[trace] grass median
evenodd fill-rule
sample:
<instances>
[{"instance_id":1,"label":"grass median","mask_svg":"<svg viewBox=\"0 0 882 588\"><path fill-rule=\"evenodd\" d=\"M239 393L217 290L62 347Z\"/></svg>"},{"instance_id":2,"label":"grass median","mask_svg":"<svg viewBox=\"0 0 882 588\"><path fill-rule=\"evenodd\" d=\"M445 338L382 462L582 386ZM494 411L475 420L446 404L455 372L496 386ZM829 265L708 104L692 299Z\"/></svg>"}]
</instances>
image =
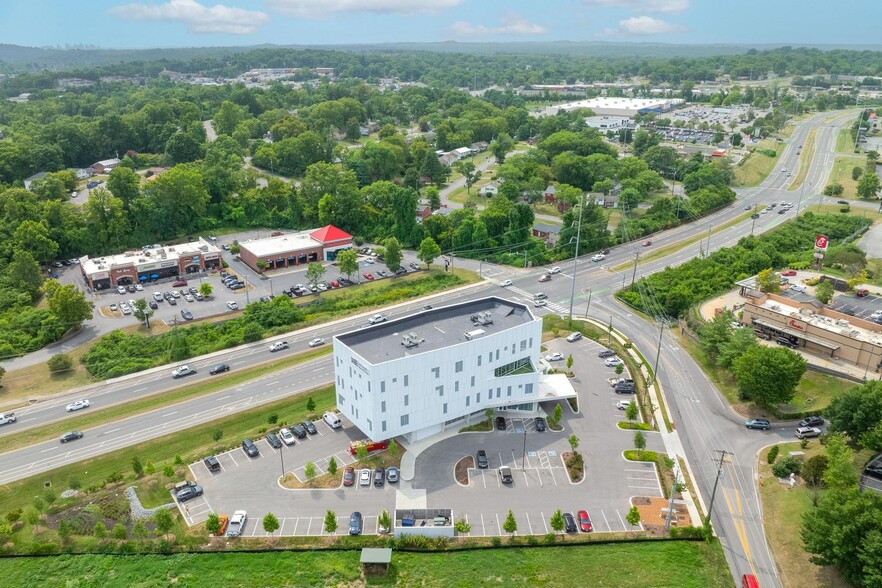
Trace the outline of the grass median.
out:
<instances>
[{"instance_id":1,"label":"grass median","mask_svg":"<svg viewBox=\"0 0 882 588\"><path fill-rule=\"evenodd\" d=\"M219 391L280 370L294 366L331 353L331 347L314 350L310 350L282 360L272 360L264 364L241 370L228 372L226 376L220 376L200 383L184 386L165 392L158 392L138 400L123 403L100 410L90 409L79 413L77 420L67 419L51 423L6 436L0 438L0 454L54 438L72 429L82 430L94 427L141 413Z\"/></svg>"},{"instance_id":2,"label":"grass median","mask_svg":"<svg viewBox=\"0 0 882 588\"><path fill-rule=\"evenodd\" d=\"M132 472L132 459L137 456L144 464L151 462L158 473L167 465L173 465L178 455L183 465L236 446L247 436L255 438L271 427L279 427L285 423L298 422L310 414L318 414L335 407L334 386L327 386L303 392L288 398L240 412L184 430L105 454L70 464L21 480L0 486L0 513L27 506L33 497L45 493L47 481L48 487L60 492L69 488L71 478L76 477L82 488L100 485L113 473L123 473L126 483L137 482ZM64 499L57 500L58 508L77 502L78 498ZM313 411L306 410L309 397L316 404ZM142 496L146 506L155 506L149 496ZM277 418L275 425L270 425L269 420L275 414ZM167 481L177 481L183 478L175 476ZM222 432L220 438L215 440L218 431Z\"/></svg>"},{"instance_id":3,"label":"grass median","mask_svg":"<svg viewBox=\"0 0 882 588\"><path fill-rule=\"evenodd\" d=\"M817 129L811 129L801 149L798 167L799 171L796 177L787 190L792 191L800 190L805 180L811 165L814 155Z\"/></svg>"},{"instance_id":4,"label":"grass median","mask_svg":"<svg viewBox=\"0 0 882 588\"><path fill-rule=\"evenodd\" d=\"M756 149L751 152L740 165L735 168L733 185L743 187L756 187L770 174L784 149L785 143L771 139L766 139L759 142ZM776 151L776 157L770 157L762 153L761 150Z\"/></svg>"}]
</instances>

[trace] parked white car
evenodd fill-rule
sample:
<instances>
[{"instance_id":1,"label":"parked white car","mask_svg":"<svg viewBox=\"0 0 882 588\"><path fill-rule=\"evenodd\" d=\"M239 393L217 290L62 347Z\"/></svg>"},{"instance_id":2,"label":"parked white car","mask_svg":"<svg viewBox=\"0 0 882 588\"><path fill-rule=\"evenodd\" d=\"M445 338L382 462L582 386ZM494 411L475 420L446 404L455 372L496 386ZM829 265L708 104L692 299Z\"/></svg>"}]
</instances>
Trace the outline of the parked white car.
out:
<instances>
[{"instance_id":1,"label":"parked white car","mask_svg":"<svg viewBox=\"0 0 882 588\"><path fill-rule=\"evenodd\" d=\"M236 537L242 534L247 518L247 514L245 510L234 511L233 515L230 519L227 531L227 536Z\"/></svg>"},{"instance_id":2,"label":"parked white car","mask_svg":"<svg viewBox=\"0 0 882 588\"><path fill-rule=\"evenodd\" d=\"M238 310L239 308L238 304L234 301L230 301L226 303L226 306L231 310Z\"/></svg>"},{"instance_id":3,"label":"parked white car","mask_svg":"<svg viewBox=\"0 0 882 588\"><path fill-rule=\"evenodd\" d=\"M631 403L631 401L629 400L619 400L616 405L619 410L626 410Z\"/></svg>"},{"instance_id":4,"label":"parked white car","mask_svg":"<svg viewBox=\"0 0 882 588\"><path fill-rule=\"evenodd\" d=\"M279 432L280 437L285 444L289 446L295 444L295 438L292 432L287 428L282 428Z\"/></svg>"},{"instance_id":5,"label":"parked white car","mask_svg":"<svg viewBox=\"0 0 882 588\"><path fill-rule=\"evenodd\" d=\"M614 367L619 365L623 365L624 363L620 358L616 357L611 357L604 360L604 362L605 366L610 367Z\"/></svg>"},{"instance_id":6,"label":"parked white car","mask_svg":"<svg viewBox=\"0 0 882 588\"><path fill-rule=\"evenodd\" d=\"M88 399L82 399L84 400L79 400L69 404L66 407L66 411L70 412L78 410L89 407L90 403Z\"/></svg>"},{"instance_id":7,"label":"parked white car","mask_svg":"<svg viewBox=\"0 0 882 588\"><path fill-rule=\"evenodd\" d=\"M553 361L558 361L563 360L564 357L562 353L558 352L554 352L556 353L549 354L545 356L545 360L550 362Z\"/></svg>"},{"instance_id":8,"label":"parked white car","mask_svg":"<svg viewBox=\"0 0 882 588\"><path fill-rule=\"evenodd\" d=\"M606 256L598 253L593 256L592 256L591 260L595 262L598 262L603 260Z\"/></svg>"}]
</instances>

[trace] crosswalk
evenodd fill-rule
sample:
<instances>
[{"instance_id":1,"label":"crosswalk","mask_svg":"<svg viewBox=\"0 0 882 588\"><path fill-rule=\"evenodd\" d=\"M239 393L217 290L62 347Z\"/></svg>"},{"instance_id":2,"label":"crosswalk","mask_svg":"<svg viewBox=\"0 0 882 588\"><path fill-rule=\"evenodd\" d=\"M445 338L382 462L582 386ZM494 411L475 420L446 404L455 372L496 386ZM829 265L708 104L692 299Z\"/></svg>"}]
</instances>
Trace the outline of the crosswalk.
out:
<instances>
[{"instance_id":1,"label":"crosswalk","mask_svg":"<svg viewBox=\"0 0 882 588\"><path fill-rule=\"evenodd\" d=\"M534 313L543 309L546 309L557 314L562 314L567 313L569 309L558 303L548 300L545 305L533 309ZM513 292L524 299L524 302L529 305L533 304L534 297L534 293L529 292L517 286L512 285L506 288L508 291Z\"/></svg>"}]
</instances>

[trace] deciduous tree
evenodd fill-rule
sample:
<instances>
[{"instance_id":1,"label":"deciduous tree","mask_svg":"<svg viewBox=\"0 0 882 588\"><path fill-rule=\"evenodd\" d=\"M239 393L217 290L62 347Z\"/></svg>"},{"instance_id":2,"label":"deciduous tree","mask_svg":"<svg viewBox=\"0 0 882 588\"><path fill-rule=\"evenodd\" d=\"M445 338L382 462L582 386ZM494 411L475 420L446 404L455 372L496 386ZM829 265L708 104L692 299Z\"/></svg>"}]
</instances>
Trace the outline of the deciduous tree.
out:
<instances>
[{"instance_id":1,"label":"deciduous tree","mask_svg":"<svg viewBox=\"0 0 882 588\"><path fill-rule=\"evenodd\" d=\"M326 533L331 534L335 534L338 527L338 523L336 515L333 511L327 510L324 521L324 529Z\"/></svg>"},{"instance_id":2,"label":"deciduous tree","mask_svg":"<svg viewBox=\"0 0 882 588\"><path fill-rule=\"evenodd\" d=\"M807 368L807 362L802 356L788 349L767 347L758 345L748 349L744 354L733 362L732 371L736 378L740 395L761 405L771 407L791 400L797 384Z\"/></svg>"},{"instance_id":3,"label":"deciduous tree","mask_svg":"<svg viewBox=\"0 0 882 588\"><path fill-rule=\"evenodd\" d=\"M263 518L262 523L263 528L265 532L271 534L280 528L280 524L278 518L272 512L268 512Z\"/></svg>"},{"instance_id":4,"label":"deciduous tree","mask_svg":"<svg viewBox=\"0 0 882 588\"><path fill-rule=\"evenodd\" d=\"M517 522L511 509L509 509L508 514L503 524L503 530L511 535L517 532L518 526Z\"/></svg>"},{"instance_id":5,"label":"deciduous tree","mask_svg":"<svg viewBox=\"0 0 882 588\"><path fill-rule=\"evenodd\" d=\"M438 244L430 237L426 237L421 243L417 255L418 259L427 264L429 268L436 258L441 254L441 250Z\"/></svg>"}]
</instances>

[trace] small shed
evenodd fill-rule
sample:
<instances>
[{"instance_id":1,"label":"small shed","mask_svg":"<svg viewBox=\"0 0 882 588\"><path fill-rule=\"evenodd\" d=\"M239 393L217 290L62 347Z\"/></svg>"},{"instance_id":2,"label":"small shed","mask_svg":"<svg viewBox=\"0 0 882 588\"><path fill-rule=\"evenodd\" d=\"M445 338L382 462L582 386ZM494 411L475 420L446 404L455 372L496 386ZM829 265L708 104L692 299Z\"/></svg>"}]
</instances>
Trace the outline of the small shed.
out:
<instances>
[{"instance_id":1,"label":"small shed","mask_svg":"<svg viewBox=\"0 0 882 588\"><path fill-rule=\"evenodd\" d=\"M388 574L389 568L391 562L392 548L362 548L360 562L366 576L384 576Z\"/></svg>"}]
</instances>

